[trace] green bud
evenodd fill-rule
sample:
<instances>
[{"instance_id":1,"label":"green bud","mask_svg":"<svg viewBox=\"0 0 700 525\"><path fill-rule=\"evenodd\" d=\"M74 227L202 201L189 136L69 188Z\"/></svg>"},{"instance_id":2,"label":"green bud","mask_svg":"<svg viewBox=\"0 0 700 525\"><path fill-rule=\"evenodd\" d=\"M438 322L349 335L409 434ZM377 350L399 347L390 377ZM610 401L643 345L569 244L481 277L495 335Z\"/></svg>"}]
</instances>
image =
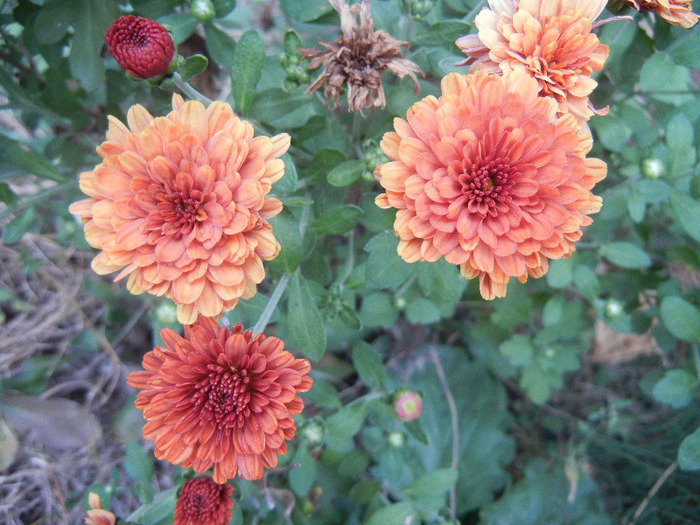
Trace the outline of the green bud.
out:
<instances>
[{"instance_id":1,"label":"green bud","mask_svg":"<svg viewBox=\"0 0 700 525\"><path fill-rule=\"evenodd\" d=\"M301 434L311 445L315 447L319 446L323 443L324 429L322 423L317 420L311 420L307 425L303 427Z\"/></svg>"},{"instance_id":2,"label":"green bud","mask_svg":"<svg viewBox=\"0 0 700 525\"><path fill-rule=\"evenodd\" d=\"M405 437L402 432L396 431L391 431L387 436L387 440L390 446L394 448L399 448L403 446L405 442Z\"/></svg>"},{"instance_id":3,"label":"green bud","mask_svg":"<svg viewBox=\"0 0 700 525\"><path fill-rule=\"evenodd\" d=\"M647 158L642 161L642 172L645 177L651 179L657 179L662 176L663 176L665 172L665 168L662 162L657 158Z\"/></svg>"},{"instance_id":4,"label":"green bud","mask_svg":"<svg viewBox=\"0 0 700 525\"><path fill-rule=\"evenodd\" d=\"M189 12L194 16L201 22L205 22L211 19L215 16L216 12L213 4L211 0L191 0Z\"/></svg>"},{"instance_id":5,"label":"green bud","mask_svg":"<svg viewBox=\"0 0 700 525\"><path fill-rule=\"evenodd\" d=\"M605 315L610 318L615 318L619 316L624 313L624 304L616 299L608 299L605 305Z\"/></svg>"},{"instance_id":6,"label":"green bud","mask_svg":"<svg viewBox=\"0 0 700 525\"><path fill-rule=\"evenodd\" d=\"M175 305L171 302L167 301L163 301L157 306L153 312L155 317L157 321L163 324L173 324L177 322L177 309Z\"/></svg>"},{"instance_id":7,"label":"green bud","mask_svg":"<svg viewBox=\"0 0 700 525\"><path fill-rule=\"evenodd\" d=\"M399 310L404 310L407 305L407 301L403 296L399 296L394 298L394 306Z\"/></svg>"}]
</instances>

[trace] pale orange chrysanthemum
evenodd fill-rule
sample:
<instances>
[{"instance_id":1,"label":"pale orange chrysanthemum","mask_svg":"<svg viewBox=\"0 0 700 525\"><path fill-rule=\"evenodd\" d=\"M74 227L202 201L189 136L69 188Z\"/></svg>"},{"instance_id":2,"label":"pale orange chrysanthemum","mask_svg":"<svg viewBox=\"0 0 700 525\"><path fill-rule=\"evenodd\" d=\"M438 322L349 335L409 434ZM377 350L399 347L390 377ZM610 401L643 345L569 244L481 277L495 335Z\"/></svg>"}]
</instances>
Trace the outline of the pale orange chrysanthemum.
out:
<instances>
[{"instance_id":1,"label":"pale orange chrysanthemum","mask_svg":"<svg viewBox=\"0 0 700 525\"><path fill-rule=\"evenodd\" d=\"M685 28L692 28L698 21L699 15L693 13L691 5L692 0L623 0L623 2L631 6L640 12L653 12L671 24Z\"/></svg>"},{"instance_id":2,"label":"pale orange chrysanthemum","mask_svg":"<svg viewBox=\"0 0 700 525\"><path fill-rule=\"evenodd\" d=\"M384 134L381 147L391 161L378 167L374 175L386 191L375 199L379 207L397 209L394 227L399 238L398 253L406 262L446 260L458 266L465 279L479 277L481 295L486 299L505 296L508 280L513 276L523 283L528 276L540 277L548 271L548 259L568 258L582 234L581 227L593 222L588 215L599 211L602 201L589 190L606 175L606 164L599 159L586 157L592 143L589 135L578 130L574 116L568 115L557 116L557 103L551 97L538 97L539 87L532 77L514 71L501 76L477 73L467 75L451 74L442 79L440 98L427 97L409 109L406 120L394 119L395 131Z\"/></svg>"},{"instance_id":3,"label":"pale orange chrysanthemum","mask_svg":"<svg viewBox=\"0 0 700 525\"><path fill-rule=\"evenodd\" d=\"M232 517L232 511L234 504L232 497L233 487L226 483L218 484L207 476L198 476L185 482L182 488L175 507L175 512L173 525L227 525Z\"/></svg>"},{"instance_id":4,"label":"pale orange chrysanthemum","mask_svg":"<svg viewBox=\"0 0 700 525\"><path fill-rule=\"evenodd\" d=\"M213 466L213 480L222 483L238 474L245 479L260 479L264 468L271 468L277 465L277 455L287 453L286 440L292 439L296 429L292 416L303 411L303 402L296 394L310 389L313 380L307 375L311 367L307 360L297 359L284 349L284 343L278 338L244 332L240 323L229 329L217 325L211 318L199 317L195 323L184 328L184 338L167 328L159 332L165 344L147 353L143 360L144 371L132 372L127 378L128 385L138 390L135 407L142 410L146 423L143 429L144 438L154 441L156 457L203 473Z\"/></svg>"},{"instance_id":5,"label":"pale orange chrysanthemum","mask_svg":"<svg viewBox=\"0 0 700 525\"><path fill-rule=\"evenodd\" d=\"M112 512L102 509L100 496L93 492L89 492L88 501L90 508L87 512L87 516L85 520L85 525L115 525L116 521L116 517Z\"/></svg>"},{"instance_id":6,"label":"pale orange chrysanthemum","mask_svg":"<svg viewBox=\"0 0 700 525\"><path fill-rule=\"evenodd\" d=\"M164 117L154 118L140 105L133 106L127 113L128 127L110 115L106 140L96 149L104 160L94 170L81 173L80 189L91 198L72 203L70 211L83 217L86 240L100 251L91 266L99 275L120 271L115 280L128 276L127 288L134 294L146 292L169 297L176 303L179 323L191 324L198 315L215 316L233 308L239 299L252 297L264 276L262 261L274 258L281 249L267 220L282 211L280 200L265 197L271 187L284 174L284 163L279 157L289 148L290 138L287 134L254 137L253 125L236 117L228 103L214 102L208 108L196 101L184 102L180 95L173 95L173 112Z\"/></svg>"},{"instance_id":7,"label":"pale orange chrysanthemum","mask_svg":"<svg viewBox=\"0 0 700 525\"><path fill-rule=\"evenodd\" d=\"M598 84L590 75L601 70L608 55L608 47L600 43L596 35L591 32L593 22L605 7L606 0L488 0L490 8L484 8L475 19L478 34L467 35L458 39L455 44L469 57L457 65L473 64L470 71L483 70L490 73L499 73L514 70L525 72L537 80L541 96L553 97L558 103L560 113L571 113L581 122L587 121L594 113L605 114L608 110L596 111L587 98Z\"/></svg>"}]
</instances>

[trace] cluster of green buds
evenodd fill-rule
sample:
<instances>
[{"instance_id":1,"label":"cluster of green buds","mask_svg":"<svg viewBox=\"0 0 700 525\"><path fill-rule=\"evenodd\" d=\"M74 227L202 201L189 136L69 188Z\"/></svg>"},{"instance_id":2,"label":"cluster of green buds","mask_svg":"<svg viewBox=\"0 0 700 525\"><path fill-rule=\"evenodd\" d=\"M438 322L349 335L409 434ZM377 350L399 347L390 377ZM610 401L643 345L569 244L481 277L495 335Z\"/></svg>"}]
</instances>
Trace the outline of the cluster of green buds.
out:
<instances>
[{"instance_id":1,"label":"cluster of green buds","mask_svg":"<svg viewBox=\"0 0 700 525\"><path fill-rule=\"evenodd\" d=\"M409 14L415 19L420 20L434 8L436 4L436 0L402 0L401 4L404 11Z\"/></svg>"},{"instance_id":2,"label":"cluster of green buds","mask_svg":"<svg viewBox=\"0 0 700 525\"><path fill-rule=\"evenodd\" d=\"M365 169L362 176L366 180L371 181L375 181L374 173L375 169L380 165L389 161L388 157L384 154L376 140L372 139L366 139L362 145L362 149L364 156Z\"/></svg>"},{"instance_id":3,"label":"cluster of green buds","mask_svg":"<svg viewBox=\"0 0 700 525\"><path fill-rule=\"evenodd\" d=\"M354 309L347 298L343 296L340 286L336 283L330 286L326 299L321 306L327 320L330 321L338 318L351 329L360 329L361 323Z\"/></svg>"},{"instance_id":4,"label":"cluster of green buds","mask_svg":"<svg viewBox=\"0 0 700 525\"><path fill-rule=\"evenodd\" d=\"M310 78L309 71L302 63L302 54L298 49L304 44L295 30L291 29L285 32L283 43L283 51L278 58L280 65L285 69L286 76L282 86L288 91L301 84L309 83Z\"/></svg>"}]
</instances>

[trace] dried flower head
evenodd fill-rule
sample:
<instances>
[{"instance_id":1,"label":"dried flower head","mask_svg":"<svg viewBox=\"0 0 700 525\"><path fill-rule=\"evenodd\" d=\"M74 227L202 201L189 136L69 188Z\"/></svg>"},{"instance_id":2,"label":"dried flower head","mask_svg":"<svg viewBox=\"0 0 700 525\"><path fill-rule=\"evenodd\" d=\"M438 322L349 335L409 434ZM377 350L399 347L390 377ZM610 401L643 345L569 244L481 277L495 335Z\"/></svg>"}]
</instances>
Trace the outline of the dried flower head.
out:
<instances>
[{"instance_id":1,"label":"dried flower head","mask_svg":"<svg viewBox=\"0 0 700 525\"><path fill-rule=\"evenodd\" d=\"M145 18L128 15L115 20L105 35L109 50L122 68L128 73L140 79L145 79L162 76L168 73L173 62L175 51L174 43L168 30L156 21Z\"/></svg>"},{"instance_id":2,"label":"dried flower head","mask_svg":"<svg viewBox=\"0 0 700 525\"><path fill-rule=\"evenodd\" d=\"M692 11L691 5L692 0L621 0L625 3L631 6L639 12L653 12L671 24L685 28L692 28L698 21L699 16Z\"/></svg>"},{"instance_id":3,"label":"dried flower head","mask_svg":"<svg viewBox=\"0 0 700 525\"><path fill-rule=\"evenodd\" d=\"M508 280L513 277L523 282L529 277L540 277L548 271L548 259L568 258L582 234L581 227L592 223L589 214L599 211L602 200L591 193L594 184L604 178L607 167L602 160L585 157L592 145L591 136L579 130L575 118L569 114L557 116L557 103L551 98L539 96L538 81L520 71L498 76L478 72L469 75L449 74L442 81L440 98L428 96L408 110L406 119L394 119L395 131L384 134L381 147L391 161L378 167L374 175L386 191L375 199L379 207L397 209L394 227L399 238L398 253L407 262L446 260L458 266L465 279L479 278L481 296L487 299L505 296Z\"/></svg>"},{"instance_id":4,"label":"dried flower head","mask_svg":"<svg viewBox=\"0 0 700 525\"><path fill-rule=\"evenodd\" d=\"M462 36L455 43L468 57L457 65L473 64L469 71L482 70L491 73L503 73L514 70L523 71L537 80L541 96L553 97L559 105L559 113L571 113L581 122L587 121L594 113L605 114L608 110L596 111L587 98L597 85L590 74L601 70L608 55L608 50L591 31L595 20L604 8L607 0L489 0L490 8L484 8L474 20L479 34Z\"/></svg>"},{"instance_id":5,"label":"dried flower head","mask_svg":"<svg viewBox=\"0 0 700 525\"><path fill-rule=\"evenodd\" d=\"M329 101L333 99L333 111L338 108L343 85L347 85L348 112L361 111L367 108L385 107L386 103L382 82L382 75L386 69L401 78L408 75L414 84L414 94L418 93L419 89L416 73L422 74L420 68L410 60L402 58L401 47L408 46L408 42L399 42L384 30L374 31L374 23L371 17L370 4L369 0L364 0L359 4L348 6L345 0L328 0L340 16L342 34L333 44L326 42L319 38L319 42L326 50L312 48L300 49L304 58L311 60L309 68L314 69L323 66L323 71L310 87L308 92L313 92L323 84L327 107ZM359 13L359 24L356 18Z\"/></svg>"},{"instance_id":6,"label":"dried flower head","mask_svg":"<svg viewBox=\"0 0 700 525\"><path fill-rule=\"evenodd\" d=\"M85 519L85 525L115 525L116 521L116 517L112 512L102 509L101 504L101 499L99 495L93 492L89 492L88 501L90 508L87 512L87 516Z\"/></svg>"},{"instance_id":7,"label":"dried flower head","mask_svg":"<svg viewBox=\"0 0 700 525\"><path fill-rule=\"evenodd\" d=\"M264 276L262 261L274 258L281 249L267 220L282 211L281 201L266 197L272 186L284 174L284 163L279 157L289 148L290 138L287 134L254 137L253 125L236 117L228 103L214 102L208 108L196 101L184 102L180 95L173 95L173 112L164 117L154 118L140 105L132 106L127 115L128 127L110 115L106 141L96 149L104 160L95 169L81 174L80 187L90 198L71 204L70 211L83 217L86 240L100 251L91 265L99 275L120 271L115 280L128 276L127 288L136 295L145 292L170 297L176 304L179 323L191 324L199 314L213 317L233 308L239 299L252 297Z\"/></svg>"},{"instance_id":8,"label":"dried flower head","mask_svg":"<svg viewBox=\"0 0 700 525\"><path fill-rule=\"evenodd\" d=\"M233 487L227 483L219 484L215 482L208 476L199 476L185 481L175 506L175 513L173 525L227 525L232 517L232 511L234 504L232 497Z\"/></svg>"},{"instance_id":9,"label":"dried flower head","mask_svg":"<svg viewBox=\"0 0 700 525\"><path fill-rule=\"evenodd\" d=\"M204 472L213 466L213 480L219 484L238 475L249 480L262 478L263 467L272 468L277 465L277 455L287 453L286 441L294 436L296 429L292 416L302 411L303 403L297 394L311 389L312 380L307 374L311 367L307 360L297 359L284 349L284 343L276 337L255 336L238 324L231 328L220 327L210 318L199 317L193 325L184 327L184 338L166 328L159 333L165 344L147 353L143 360L144 371L132 372L127 378L127 384L137 390L136 407L142 411L147 422L142 430L144 438L155 441L155 457Z\"/></svg>"}]
</instances>

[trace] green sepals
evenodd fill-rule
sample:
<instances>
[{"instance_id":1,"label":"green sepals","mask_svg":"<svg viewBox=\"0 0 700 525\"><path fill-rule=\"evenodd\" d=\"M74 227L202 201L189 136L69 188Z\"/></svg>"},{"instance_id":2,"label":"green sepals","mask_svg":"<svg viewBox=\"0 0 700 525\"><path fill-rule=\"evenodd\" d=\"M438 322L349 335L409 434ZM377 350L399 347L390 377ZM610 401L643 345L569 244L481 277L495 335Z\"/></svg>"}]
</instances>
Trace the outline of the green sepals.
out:
<instances>
[{"instance_id":1,"label":"green sepals","mask_svg":"<svg viewBox=\"0 0 700 525\"><path fill-rule=\"evenodd\" d=\"M179 73L183 81L187 82L191 79L200 74L207 68L208 60L204 55L196 54L187 58L184 63L179 69Z\"/></svg>"}]
</instances>

